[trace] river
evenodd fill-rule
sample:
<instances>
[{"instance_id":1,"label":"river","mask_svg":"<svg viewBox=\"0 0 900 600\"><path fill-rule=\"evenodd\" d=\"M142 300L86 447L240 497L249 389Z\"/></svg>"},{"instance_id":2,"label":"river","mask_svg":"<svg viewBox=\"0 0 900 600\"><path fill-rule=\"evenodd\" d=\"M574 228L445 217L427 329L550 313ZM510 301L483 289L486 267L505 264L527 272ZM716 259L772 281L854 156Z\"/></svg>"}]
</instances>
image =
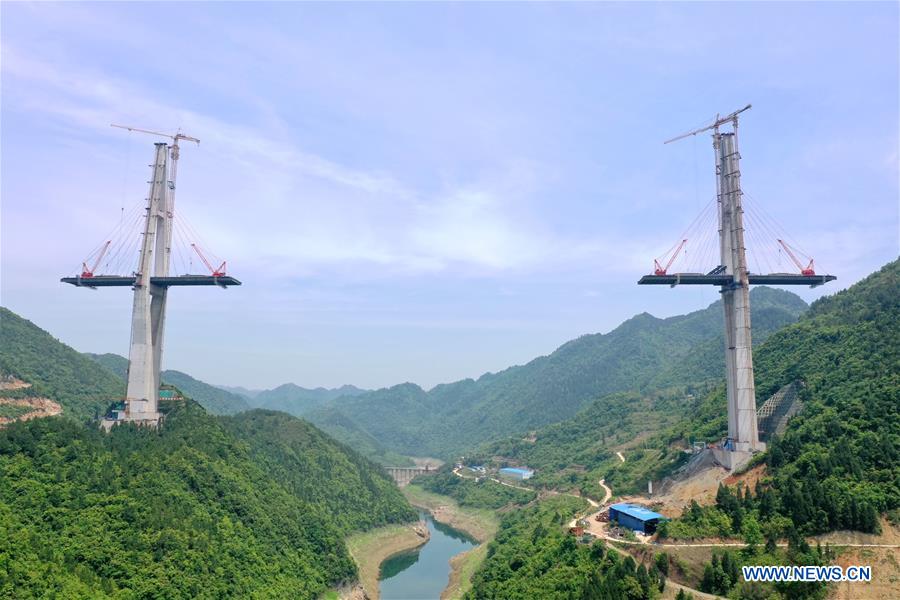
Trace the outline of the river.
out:
<instances>
[{"instance_id":1,"label":"river","mask_svg":"<svg viewBox=\"0 0 900 600\"><path fill-rule=\"evenodd\" d=\"M477 543L463 532L434 521L428 512L420 516L426 523L431 535L428 542L420 548L395 555L385 560L381 565L380 596L382 600L438 600L441 593L448 584L450 570L449 561L455 555L475 547Z\"/></svg>"}]
</instances>

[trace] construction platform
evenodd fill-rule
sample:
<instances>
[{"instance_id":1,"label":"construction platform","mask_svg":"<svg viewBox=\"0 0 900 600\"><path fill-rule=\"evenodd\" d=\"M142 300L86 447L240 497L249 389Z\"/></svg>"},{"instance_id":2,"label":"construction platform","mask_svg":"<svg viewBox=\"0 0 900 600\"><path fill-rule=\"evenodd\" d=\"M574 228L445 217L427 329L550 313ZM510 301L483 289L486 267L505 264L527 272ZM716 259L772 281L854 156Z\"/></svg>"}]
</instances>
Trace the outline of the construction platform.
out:
<instances>
[{"instance_id":1,"label":"construction platform","mask_svg":"<svg viewBox=\"0 0 900 600\"><path fill-rule=\"evenodd\" d=\"M637 283L644 285L668 285L672 286L681 285L712 285L727 286L733 283L732 275L718 274L682 273L662 275L645 275ZM811 287L819 286L836 279L834 275L806 275L785 273L765 274L757 274L749 273L748 278L750 285L807 285Z\"/></svg>"},{"instance_id":2,"label":"construction platform","mask_svg":"<svg viewBox=\"0 0 900 600\"><path fill-rule=\"evenodd\" d=\"M233 277L229 276L184 275L171 277L150 277L150 284L161 287L186 286L217 286L224 287L241 285L241 282ZM116 276L99 275L90 277L64 277L59 281L77 286L94 288L101 287L134 287L137 277L133 276Z\"/></svg>"}]
</instances>

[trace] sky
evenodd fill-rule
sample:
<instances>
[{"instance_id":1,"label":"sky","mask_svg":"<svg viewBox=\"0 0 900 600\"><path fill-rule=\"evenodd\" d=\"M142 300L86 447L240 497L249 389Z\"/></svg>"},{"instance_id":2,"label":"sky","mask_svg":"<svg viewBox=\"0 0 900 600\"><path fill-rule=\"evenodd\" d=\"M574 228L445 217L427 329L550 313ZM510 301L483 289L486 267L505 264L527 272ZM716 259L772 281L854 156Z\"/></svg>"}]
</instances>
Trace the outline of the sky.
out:
<instances>
[{"instance_id":1,"label":"sky","mask_svg":"<svg viewBox=\"0 0 900 600\"><path fill-rule=\"evenodd\" d=\"M712 146L705 134L666 145L661 142L751 103L740 122L742 182L749 199L837 281L819 289L794 288L806 301L846 288L900 253L898 3L463 3L251 3L3 3L0 15L0 302L80 351L128 353L131 302L128 288L91 291L61 284L120 221L123 209L143 203L155 138L110 127L111 122L196 136L200 146L181 144L176 211L244 285L233 288L177 288L169 293L164 365L213 383L266 389L289 381L308 387L350 384L371 388L411 381L427 387L527 362L582 334L609 331L638 312L665 317L703 308L717 299L716 289L636 286L715 194ZM786 272L792 266L757 233L747 245ZM683 260L699 255L690 240Z\"/></svg>"}]
</instances>

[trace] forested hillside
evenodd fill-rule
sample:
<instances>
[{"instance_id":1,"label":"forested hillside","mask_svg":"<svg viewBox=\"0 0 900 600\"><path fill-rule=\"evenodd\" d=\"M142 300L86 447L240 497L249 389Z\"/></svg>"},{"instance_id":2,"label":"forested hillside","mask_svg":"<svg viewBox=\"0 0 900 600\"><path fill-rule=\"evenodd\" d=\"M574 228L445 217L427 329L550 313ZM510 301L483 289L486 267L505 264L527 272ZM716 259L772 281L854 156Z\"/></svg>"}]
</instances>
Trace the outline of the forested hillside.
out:
<instances>
[{"instance_id":1,"label":"forested hillside","mask_svg":"<svg viewBox=\"0 0 900 600\"><path fill-rule=\"evenodd\" d=\"M310 411L304 414L303 418L312 422L320 429L374 461L385 466L411 466L415 464L410 458L388 449L352 419L341 411L330 407L321 407Z\"/></svg>"},{"instance_id":2,"label":"forested hillside","mask_svg":"<svg viewBox=\"0 0 900 600\"><path fill-rule=\"evenodd\" d=\"M754 355L758 402L788 382L799 381L805 409L791 421L782 439L771 440L765 458L772 481L749 500L764 524L784 516L804 535L839 529L854 529L873 532L879 528L877 515L900 509L900 345L900 261L895 261L846 290L815 302L808 313L796 324L774 334ZM679 428L684 435L721 436L725 429L725 398L722 389L697 407L692 418Z\"/></svg>"},{"instance_id":3,"label":"forested hillside","mask_svg":"<svg viewBox=\"0 0 900 600\"><path fill-rule=\"evenodd\" d=\"M843 527L868 529L861 514L894 510L900 501L900 355L898 349L900 314L900 268L895 261L847 290L815 302L799 322L772 335L754 353L758 405L788 382L803 381L801 396L807 408L792 421L783 439L771 442L767 460L776 476L773 488L784 492L783 507L808 533ZM712 442L722 438L727 428L724 384L706 390L700 385L648 394L616 394L600 399L571 419L539 430L527 441L515 436L483 447L479 454L486 457L499 455L540 469L535 482L587 486L598 477L606 477L618 491L633 492L670 471L685 457L680 449L691 440ZM624 464L612 454L611 447L652 431L659 431L636 447ZM587 472L571 472L572 464L585 467Z\"/></svg>"},{"instance_id":4,"label":"forested hillside","mask_svg":"<svg viewBox=\"0 0 900 600\"><path fill-rule=\"evenodd\" d=\"M14 424L0 431L0 597L157 597L162 589L167 597L202 598L315 598L337 583L355 579L355 566L342 540L349 531L414 518L413 510L372 464L290 416L256 412L219 421L190 401L172 411L159 431L120 426L108 434L65 419L49 418ZM246 423L247 429L237 436L235 432Z\"/></svg>"},{"instance_id":5,"label":"forested hillside","mask_svg":"<svg viewBox=\"0 0 900 600\"><path fill-rule=\"evenodd\" d=\"M773 392L779 385L797 379L804 383L801 395L807 406L791 423L783 438L772 443L767 458L773 478L772 490L777 497L776 511L789 517L802 532L813 533L845 527L873 531L877 526L868 515L896 510L900 505L900 326L900 261L895 261L847 290L816 302L805 319L773 336L756 359L759 386L763 394Z\"/></svg>"},{"instance_id":6,"label":"forested hillside","mask_svg":"<svg viewBox=\"0 0 900 600\"><path fill-rule=\"evenodd\" d=\"M377 525L410 521L416 519L416 514L408 504L390 477L374 464L349 447L341 447L332 439L308 423L284 413L258 409L223 419L223 425L238 439L246 442L255 461L265 469L267 473L300 499L322 506L342 530L365 530Z\"/></svg>"},{"instance_id":7,"label":"forested hillside","mask_svg":"<svg viewBox=\"0 0 900 600\"><path fill-rule=\"evenodd\" d=\"M511 512L504 517L495 540L490 543L485 561L473 577L473 586L466 596L469 600L482 599L581 598L588 600L657 599L665 584L665 577L654 564L650 569L636 563L634 559L615 550L606 548L601 540L588 545L580 544L564 530L564 524L586 503L573 497L558 496L522 510Z\"/></svg>"},{"instance_id":8,"label":"forested hillside","mask_svg":"<svg viewBox=\"0 0 900 600\"><path fill-rule=\"evenodd\" d=\"M799 321L773 334L754 352L758 403L788 382L801 381L804 410L790 421L784 438L772 440L761 460L767 464L767 476L751 489L720 487L713 506L692 505L681 518L660 525L660 537L681 538L734 537L747 544L739 551L718 553L706 567L699 585L704 591L741 598L765 597L776 592L787 598L823 598L827 589L820 583L742 584L738 575L740 565L778 564L815 565L833 563L835 556L809 546L803 537L844 528L878 533L880 513L895 519L900 508L900 401L900 261L895 261L847 290L817 301ZM672 469L687 456L681 450L690 439L719 440L726 430L724 385L708 389L675 387L655 393L628 393L605 396L572 419L540 429L528 439L512 438L486 446L476 460L498 455L540 468L532 483L558 486L575 485L596 494L589 486L603 476L617 493L639 492L646 481ZM612 595L593 596L607 584L604 571L580 562L578 552L590 552L567 541L560 528L563 519L553 518L546 503L507 516L483 566L473 577L472 598L539 596L568 582L567 597L649 597L632 582ZM564 563L567 577L534 572L543 565ZM660 421L665 415L675 421L646 438L649 420ZM624 463L611 450L624 444L631 448ZM777 548L777 542L787 539L787 549ZM590 593L585 586L588 576L593 580ZM622 572L615 584L628 577Z\"/></svg>"},{"instance_id":9,"label":"forested hillside","mask_svg":"<svg viewBox=\"0 0 900 600\"><path fill-rule=\"evenodd\" d=\"M63 415L80 420L94 417L97 411L103 412L113 399L124 396L124 382L105 368L61 342L29 321L0 306L0 375L11 375L33 385L29 389L6 393L11 394L46 397L59 403L63 408Z\"/></svg>"},{"instance_id":10,"label":"forested hillside","mask_svg":"<svg viewBox=\"0 0 900 600\"><path fill-rule=\"evenodd\" d=\"M517 464L525 464L538 471L531 484L559 488L576 488L592 496L601 493L596 482L601 477L608 479L619 492L638 491L638 485L646 485L646 479L638 481L634 474L638 470L643 478L647 473L641 469L648 463L652 464L651 478L657 478L654 474L672 470L686 458L681 450L667 451L669 437L651 438L649 443L632 445L638 437L646 438L656 432L670 431L690 415L692 410L703 402L709 385L670 388L650 393L625 392L608 395L594 402L570 419L539 429L530 437L514 436L487 444L474 452L476 462L485 462L494 457ZM628 460L624 463L616 456L613 449L627 445Z\"/></svg>"},{"instance_id":11,"label":"forested hillside","mask_svg":"<svg viewBox=\"0 0 900 600\"><path fill-rule=\"evenodd\" d=\"M701 311L661 320L645 313L630 319L608 334L585 335L564 345L551 354L495 374L438 386L427 392L410 383L335 401L330 405L390 449L404 454L451 456L483 442L569 418L597 398L610 393L632 390L652 391L678 384L695 383L720 377L725 362L721 352L723 315L720 301ZM759 343L776 330L796 320L807 306L796 295L778 290L759 288L753 290L754 343ZM318 423L316 413L309 413L309 419Z\"/></svg>"},{"instance_id":12,"label":"forested hillside","mask_svg":"<svg viewBox=\"0 0 900 600\"><path fill-rule=\"evenodd\" d=\"M203 406L207 411L213 414L233 414L251 408L246 398L200 381L182 372L173 370L166 370L161 373L161 383L176 387ZM110 353L104 354L96 354L86 353L87 356L110 370L124 380L127 376L128 360L120 355Z\"/></svg>"}]
</instances>

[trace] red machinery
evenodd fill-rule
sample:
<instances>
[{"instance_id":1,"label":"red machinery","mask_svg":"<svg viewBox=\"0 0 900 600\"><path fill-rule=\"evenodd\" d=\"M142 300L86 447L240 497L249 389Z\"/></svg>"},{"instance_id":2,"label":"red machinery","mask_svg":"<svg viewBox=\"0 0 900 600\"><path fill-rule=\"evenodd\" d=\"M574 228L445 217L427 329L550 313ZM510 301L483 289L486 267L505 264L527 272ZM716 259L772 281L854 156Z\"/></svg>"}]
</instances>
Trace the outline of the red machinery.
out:
<instances>
[{"instance_id":1,"label":"red machinery","mask_svg":"<svg viewBox=\"0 0 900 600\"><path fill-rule=\"evenodd\" d=\"M666 275L668 270L683 247L686 243L688 239L683 239L677 246L664 267L659 263L659 259L654 259L654 274L658 276Z\"/></svg>"},{"instance_id":2,"label":"red machinery","mask_svg":"<svg viewBox=\"0 0 900 600\"><path fill-rule=\"evenodd\" d=\"M792 261L804 276L815 276L814 263L813 258L810 258L808 265L804 268L802 264L795 255L790 246L781 239L776 240L780 244Z\"/></svg>"},{"instance_id":3,"label":"red machinery","mask_svg":"<svg viewBox=\"0 0 900 600\"><path fill-rule=\"evenodd\" d=\"M103 246L99 252L92 266L88 269L87 263L83 261L81 277L84 278L90 278L94 276L94 271L96 270L107 251L111 243L109 239Z\"/></svg>"},{"instance_id":4,"label":"red machinery","mask_svg":"<svg viewBox=\"0 0 900 600\"><path fill-rule=\"evenodd\" d=\"M226 262L224 261L220 264L218 268L213 268L212 265L195 243L191 243L191 246L195 251L209 270L213 277L224 277L226 274Z\"/></svg>"}]
</instances>

